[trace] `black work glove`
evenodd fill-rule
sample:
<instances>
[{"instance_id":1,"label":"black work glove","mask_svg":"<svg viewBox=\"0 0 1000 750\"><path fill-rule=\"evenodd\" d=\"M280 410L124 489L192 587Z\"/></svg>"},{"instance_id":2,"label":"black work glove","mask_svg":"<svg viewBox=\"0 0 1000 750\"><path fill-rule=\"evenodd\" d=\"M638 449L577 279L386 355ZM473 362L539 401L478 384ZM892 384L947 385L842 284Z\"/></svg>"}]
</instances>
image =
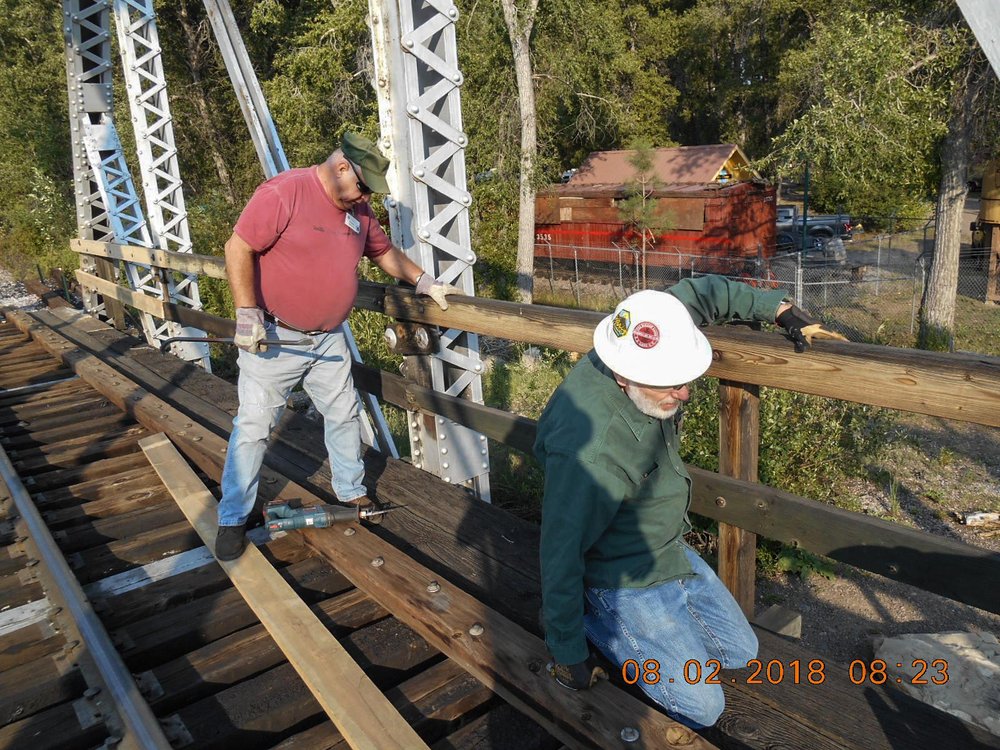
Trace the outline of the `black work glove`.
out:
<instances>
[{"instance_id":1,"label":"black work glove","mask_svg":"<svg viewBox=\"0 0 1000 750\"><path fill-rule=\"evenodd\" d=\"M814 320L799 308L793 305L784 312L777 316L776 323L787 331L788 335L794 343L795 351L800 353L813 343L813 339L827 339L849 341L845 336L827 329L818 321Z\"/></svg>"},{"instance_id":2,"label":"black work glove","mask_svg":"<svg viewBox=\"0 0 1000 750\"><path fill-rule=\"evenodd\" d=\"M589 658L585 661L570 665L559 664L553 661L548 664L548 671L560 685L571 690L577 691L589 689L595 685L599 679L609 679L606 671L601 667L595 664Z\"/></svg>"}]
</instances>

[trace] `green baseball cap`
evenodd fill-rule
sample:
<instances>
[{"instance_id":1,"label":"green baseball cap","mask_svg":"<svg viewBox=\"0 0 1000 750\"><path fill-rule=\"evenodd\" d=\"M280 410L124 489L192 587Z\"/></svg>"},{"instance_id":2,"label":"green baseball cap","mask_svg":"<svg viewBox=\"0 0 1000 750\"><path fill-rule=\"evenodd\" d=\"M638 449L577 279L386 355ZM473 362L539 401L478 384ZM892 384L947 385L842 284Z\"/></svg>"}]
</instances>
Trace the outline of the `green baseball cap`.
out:
<instances>
[{"instance_id":1,"label":"green baseball cap","mask_svg":"<svg viewBox=\"0 0 1000 750\"><path fill-rule=\"evenodd\" d=\"M341 149L345 157L360 169L361 180L376 193L389 193L389 186L385 178L390 162L378 149L375 144L361 135L351 132L346 132L343 137Z\"/></svg>"}]
</instances>

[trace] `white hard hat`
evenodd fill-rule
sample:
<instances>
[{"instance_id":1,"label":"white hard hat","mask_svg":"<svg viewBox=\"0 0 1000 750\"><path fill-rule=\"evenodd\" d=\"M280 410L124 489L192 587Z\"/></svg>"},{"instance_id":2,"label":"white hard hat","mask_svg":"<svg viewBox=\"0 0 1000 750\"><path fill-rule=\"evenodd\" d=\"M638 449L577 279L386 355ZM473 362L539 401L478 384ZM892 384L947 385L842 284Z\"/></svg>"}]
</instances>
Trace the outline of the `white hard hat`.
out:
<instances>
[{"instance_id":1,"label":"white hard hat","mask_svg":"<svg viewBox=\"0 0 1000 750\"><path fill-rule=\"evenodd\" d=\"M603 319L596 327L593 338L595 350L602 361L616 374L638 383L653 386L683 385L696 379L707 371L712 361L712 349L707 339L694 322L685 306L674 296L660 291L644 290L629 296L616 307L614 313Z\"/></svg>"}]
</instances>

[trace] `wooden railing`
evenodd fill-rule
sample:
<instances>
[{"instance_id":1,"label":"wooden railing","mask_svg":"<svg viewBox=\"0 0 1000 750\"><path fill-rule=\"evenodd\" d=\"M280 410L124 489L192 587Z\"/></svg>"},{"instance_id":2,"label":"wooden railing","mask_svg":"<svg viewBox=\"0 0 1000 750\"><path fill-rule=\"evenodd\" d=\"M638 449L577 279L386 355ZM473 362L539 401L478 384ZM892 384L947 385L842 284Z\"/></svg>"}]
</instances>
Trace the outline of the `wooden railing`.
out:
<instances>
[{"instance_id":1,"label":"wooden railing","mask_svg":"<svg viewBox=\"0 0 1000 750\"><path fill-rule=\"evenodd\" d=\"M720 574L748 613L753 601L755 534L782 542L1000 614L1000 554L828 505L755 483L758 443L757 390L761 385L996 427L1000 425L1000 358L949 354L827 341L806 353L796 354L784 336L731 326L714 326L704 329L715 351L709 374L720 378L720 474L689 467L693 482L692 511L720 522ZM447 311L405 289L363 282L355 305L397 318L579 352L590 351L592 330L603 314L477 298L453 299ZM356 386L400 407L442 415L516 449L530 453L536 432L532 419L436 392L392 374L357 364L354 371ZM79 282L105 296L160 317L200 328L213 335L232 336L235 322L136 293L90 274L76 272ZM76 240L72 249L101 258L135 261L166 269L225 279L224 261L219 258Z\"/></svg>"}]
</instances>

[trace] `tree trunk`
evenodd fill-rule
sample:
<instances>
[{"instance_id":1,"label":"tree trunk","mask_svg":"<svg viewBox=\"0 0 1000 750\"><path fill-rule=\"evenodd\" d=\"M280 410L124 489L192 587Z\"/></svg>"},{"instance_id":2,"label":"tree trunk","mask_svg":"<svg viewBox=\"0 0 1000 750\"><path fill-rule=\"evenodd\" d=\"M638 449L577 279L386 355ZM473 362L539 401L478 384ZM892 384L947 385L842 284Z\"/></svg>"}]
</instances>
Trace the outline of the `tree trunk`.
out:
<instances>
[{"instance_id":1,"label":"tree trunk","mask_svg":"<svg viewBox=\"0 0 1000 750\"><path fill-rule=\"evenodd\" d=\"M964 207L967 194L967 183L972 127L972 112L975 88L966 84L955 98L948 130L941 147L941 176L937 201L937 218L933 258L921 311L918 346L923 349L945 351L953 349L954 318L958 283L961 232L964 225Z\"/></svg>"},{"instance_id":2,"label":"tree trunk","mask_svg":"<svg viewBox=\"0 0 1000 750\"><path fill-rule=\"evenodd\" d=\"M501 0L502 7L513 54L521 122L521 145L519 191L519 221L517 259L517 285L520 301L527 304L532 303L535 229L535 199L534 170L537 151L537 132L536 109L530 49L530 38L538 0L529 0L523 12L517 6L515 0Z\"/></svg>"}]
</instances>

